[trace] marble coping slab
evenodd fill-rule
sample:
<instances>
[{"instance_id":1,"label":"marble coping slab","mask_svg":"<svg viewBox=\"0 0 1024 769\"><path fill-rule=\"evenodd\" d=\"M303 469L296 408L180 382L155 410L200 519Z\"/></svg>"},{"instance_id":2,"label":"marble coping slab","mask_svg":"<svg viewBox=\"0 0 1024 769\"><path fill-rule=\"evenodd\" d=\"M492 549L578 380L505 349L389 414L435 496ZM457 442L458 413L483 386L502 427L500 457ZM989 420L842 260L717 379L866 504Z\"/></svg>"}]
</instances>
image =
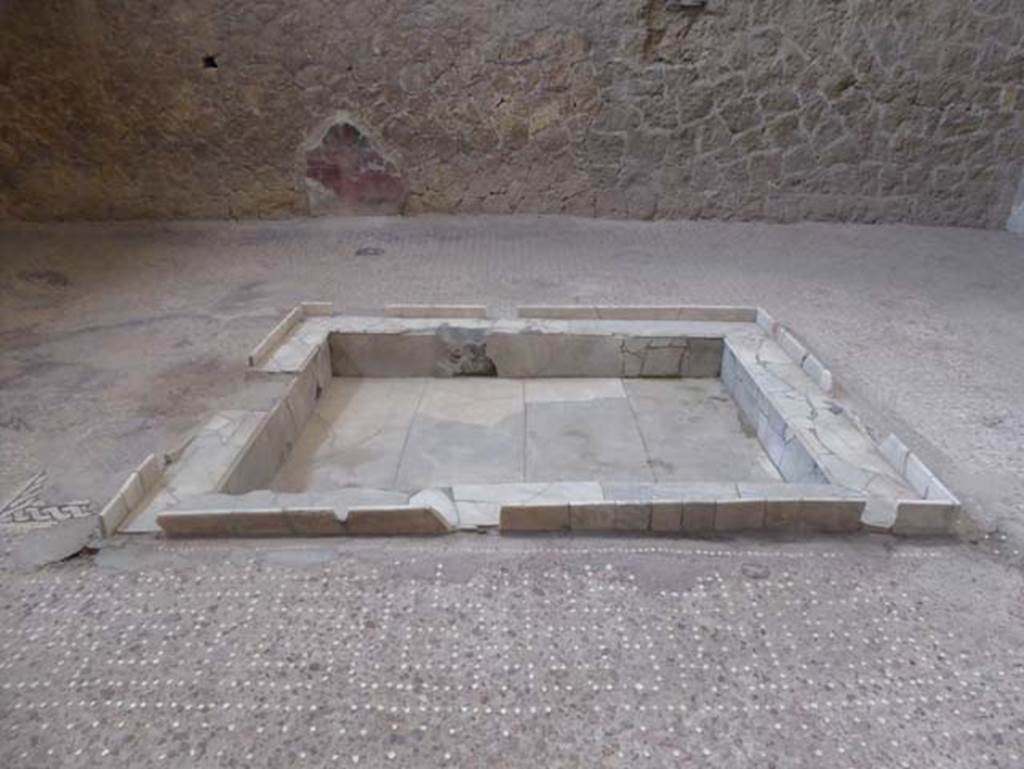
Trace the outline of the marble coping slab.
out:
<instances>
[{"instance_id":1,"label":"marble coping slab","mask_svg":"<svg viewBox=\"0 0 1024 769\"><path fill-rule=\"evenodd\" d=\"M483 305L457 304L449 305L407 304L389 304L384 307L384 315L399 317L425 318L430 317L453 318L487 318L487 308Z\"/></svg>"},{"instance_id":2,"label":"marble coping slab","mask_svg":"<svg viewBox=\"0 0 1024 769\"><path fill-rule=\"evenodd\" d=\"M703 305L650 305L632 306L610 305L522 305L517 308L517 315L521 318L546 319L594 319L617 320L658 320L673 321L678 320L744 322L756 322L758 308L745 306Z\"/></svg>"},{"instance_id":3,"label":"marble coping slab","mask_svg":"<svg viewBox=\"0 0 1024 769\"><path fill-rule=\"evenodd\" d=\"M333 308L330 303L322 302L303 302L295 306L253 349L248 356L248 366L253 367L258 365L279 346L284 342L294 328L307 318L311 317L331 315Z\"/></svg>"},{"instance_id":4,"label":"marble coping slab","mask_svg":"<svg viewBox=\"0 0 1024 769\"><path fill-rule=\"evenodd\" d=\"M860 529L865 498L850 490L826 484L755 483L634 483L589 481L583 482L487 484L425 489L412 494L380 489L351 488L333 492L282 494L258 490L244 495L200 494L175 500L155 516L155 528L170 536L312 536L444 534L460 530L496 529L519 533L549 531L608 532L623 531L700 536L765 530L799 532L852 532Z\"/></svg>"},{"instance_id":5,"label":"marble coping slab","mask_svg":"<svg viewBox=\"0 0 1024 769\"><path fill-rule=\"evenodd\" d=\"M454 529L439 512L430 507L401 505L351 508L340 516L333 508L296 507L247 508L234 506L164 511L157 516L157 524L168 537L271 537L294 536L305 537L359 535L396 536L433 535L450 533Z\"/></svg>"},{"instance_id":6,"label":"marble coping slab","mask_svg":"<svg viewBox=\"0 0 1024 769\"><path fill-rule=\"evenodd\" d=\"M391 508L432 510L456 528L499 527L506 531L520 530L521 521L558 520L553 530L606 526L613 530L634 529L646 513L649 530L689 533L784 527L850 530L854 506L859 505L857 527L910 535L949 533L959 509L958 500L895 435L877 445L856 417L833 397L835 382L830 372L794 335L759 308L672 306L559 310L526 308L526 314L565 316L528 318L438 317L444 306L428 317L410 317L412 305L393 307L391 317L330 315L330 305L303 302L254 349L249 362L260 372L291 377L285 394L270 410L222 412L209 422L178 457L148 457L100 513L106 533L159 531L162 512L186 513L181 502L205 494L229 495L222 509L245 509L244 495L267 486L303 428L330 377L339 375L668 376L718 376L786 482L761 501L744 497L738 487L715 498L714 512L695 506L686 518L686 498L658 500L635 494L625 499L610 499L602 493L570 494L572 484L553 484L537 499L484 486L420 491L421 500L391 491L363 503L384 519L405 514L380 512ZM353 506L337 500L311 505L293 499L262 505L261 510L285 510L277 525L289 524L302 509L339 511L343 521ZM842 510L844 524L820 522L837 508ZM652 504L665 502L645 513L618 505ZM678 529L673 528L672 502L682 504ZM460 306L467 317L480 314L476 306ZM471 497L473 488L487 490L482 499Z\"/></svg>"},{"instance_id":7,"label":"marble coping slab","mask_svg":"<svg viewBox=\"0 0 1024 769\"><path fill-rule=\"evenodd\" d=\"M748 323L754 323L778 343L823 390L832 393L835 383L832 373L794 334L761 308L710 305L632 306L523 306L518 308L519 319L486 319L486 308L480 305L387 305L383 316L331 316L329 303L303 302L296 306L251 352L248 359L251 368L268 373L293 373L301 369L314 349L325 342L331 333L346 335L373 334L438 334L449 326L456 335L460 329L464 336L481 338L491 334L533 333L580 336L686 337L719 339Z\"/></svg>"},{"instance_id":8,"label":"marble coping slab","mask_svg":"<svg viewBox=\"0 0 1024 769\"><path fill-rule=\"evenodd\" d=\"M413 356L407 376L438 375L459 375L457 364L446 373L445 366L424 369L422 360L445 361L447 352L463 359L485 345L489 356L497 360L498 376L536 376L537 357L556 358L565 355L567 343L575 346L567 352L579 356L584 364L588 357L607 360L621 356L637 356L645 348L686 347L686 342L720 352L721 339L740 326L755 327L753 321L690 320L494 319L473 317L339 316L306 316L293 309L292 320L282 334L275 329L250 355L252 370L265 373L296 373L302 370L317 348L325 344L331 346L337 375L385 376L389 374L357 371L338 362L338 347L357 362L375 361L373 371L394 370L398 363L382 369L395 357ZM576 376L616 376L610 368L604 375L579 371ZM637 367L626 376L641 376L642 361L636 361ZM655 353L653 360L665 353Z\"/></svg>"}]
</instances>

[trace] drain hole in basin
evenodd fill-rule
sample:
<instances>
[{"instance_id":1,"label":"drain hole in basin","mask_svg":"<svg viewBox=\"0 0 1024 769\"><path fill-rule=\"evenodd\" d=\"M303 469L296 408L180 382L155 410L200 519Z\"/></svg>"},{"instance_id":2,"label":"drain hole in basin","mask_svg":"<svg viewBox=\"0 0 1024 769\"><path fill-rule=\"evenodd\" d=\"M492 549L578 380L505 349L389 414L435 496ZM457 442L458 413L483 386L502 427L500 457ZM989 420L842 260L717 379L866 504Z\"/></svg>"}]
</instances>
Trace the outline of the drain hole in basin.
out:
<instances>
[{"instance_id":1,"label":"drain hole in basin","mask_svg":"<svg viewBox=\"0 0 1024 769\"><path fill-rule=\"evenodd\" d=\"M448 356L452 376L469 376L494 377L499 376L494 362L486 353L486 344L468 343L460 347L451 349Z\"/></svg>"}]
</instances>

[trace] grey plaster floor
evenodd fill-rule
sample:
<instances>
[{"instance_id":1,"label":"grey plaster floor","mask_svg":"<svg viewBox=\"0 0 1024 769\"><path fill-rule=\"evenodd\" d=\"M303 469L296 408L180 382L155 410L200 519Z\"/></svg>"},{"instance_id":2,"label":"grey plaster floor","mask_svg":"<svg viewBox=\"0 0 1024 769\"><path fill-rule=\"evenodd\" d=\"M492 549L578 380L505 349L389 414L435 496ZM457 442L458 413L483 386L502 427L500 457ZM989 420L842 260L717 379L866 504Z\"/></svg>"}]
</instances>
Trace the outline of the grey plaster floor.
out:
<instances>
[{"instance_id":1,"label":"grey plaster floor","mask_svg":"<svg viewBox=\"0 0 1024 769\"><path fill-rule=\"evenodd\" d=\"M593 379L500 379L483 377L455 379L361 379L335 378L324 393L316 411L271 486L279 492L324 491L353 486L412 491L434 486L545 481L724 481L781 480L756 438L741 428L736 407L718 379L645 380Z\"/></svg>"},{"instance_id":2,"label":"grey plaster floor","mask_svg":"<svg viewBox=\"0 0 1024 769\"><path fill-rule=\"evenodd\" d=\"M391 302L534 303L760 303L804 338L831 368L872 430L896 430L951 486L975 518L999 532L973 543L924 544L867 536L791 542L733 540L710 542L463 535L428 541L173 543L144 538L113 542L98 553L24 574L0 557L0 766L22 769L55 766L629 766L973 769L1022 766L1024 582L1017 536L1024 526L1024 240L1006 233L903 227L593 222L564 218L384 220L0 227L0 495L7 496L42 470L47 501L102 503L144 453L172 449L216 409L269 403L279 386L245 376L244 354L297 299L325 299L347 312ZM0 524L0 535L12 546L13 527Z\"/></svg>"}]
</instances>

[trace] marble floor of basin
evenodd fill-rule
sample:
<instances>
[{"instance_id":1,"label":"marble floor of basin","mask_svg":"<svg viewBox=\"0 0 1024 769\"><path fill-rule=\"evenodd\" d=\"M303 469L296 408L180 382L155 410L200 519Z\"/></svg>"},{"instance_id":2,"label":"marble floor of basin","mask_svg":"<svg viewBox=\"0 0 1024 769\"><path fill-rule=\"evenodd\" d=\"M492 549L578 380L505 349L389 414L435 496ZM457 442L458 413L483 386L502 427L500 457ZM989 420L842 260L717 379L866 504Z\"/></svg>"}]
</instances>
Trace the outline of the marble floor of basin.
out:
<instances>
[{"instance_id":1,"label":"marble floor of basin","mask_svg":"<svg viewBox=\"0 0 1024 769\"><path fill-rule=\"evenodd\" d=\"M591 480L656 482L671 481L738 481L779 480L778 474L754 437L741 426L735 406L717 379L508 379L481 377L450 379L337 378L332 381L290 455L270 486L279 492L326 491L351 486L412 490L453 484Z\"/></svg>"}]
</instances>

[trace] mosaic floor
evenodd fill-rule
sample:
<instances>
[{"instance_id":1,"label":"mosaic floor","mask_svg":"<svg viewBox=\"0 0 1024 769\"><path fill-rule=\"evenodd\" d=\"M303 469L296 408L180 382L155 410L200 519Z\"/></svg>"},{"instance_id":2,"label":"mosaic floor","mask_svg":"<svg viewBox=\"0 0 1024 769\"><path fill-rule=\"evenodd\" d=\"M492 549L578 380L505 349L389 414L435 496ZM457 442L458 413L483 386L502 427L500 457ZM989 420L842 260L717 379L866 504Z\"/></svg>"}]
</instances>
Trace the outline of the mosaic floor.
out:
<instances>
[{"instance_id":1,"label":"mosaic floor","mask_svg":"<svg viewBox=\"0 0 1024 769\"><path fill-rule=\"evenodd\" d=\"M994 571L956 546L921 547L835 540L787 545L558 538L528 541L463 534L442 545L404 540L381 542L142 543L138 540L28 576L8 574L0 622L0 765L14 769L59 766L126 767L434 766L787 767L858 769L1020 767L1024 754L1024 624L1008 620L1020 607L1013 596L982 599Z\"/></svg>"}]
</instances>

